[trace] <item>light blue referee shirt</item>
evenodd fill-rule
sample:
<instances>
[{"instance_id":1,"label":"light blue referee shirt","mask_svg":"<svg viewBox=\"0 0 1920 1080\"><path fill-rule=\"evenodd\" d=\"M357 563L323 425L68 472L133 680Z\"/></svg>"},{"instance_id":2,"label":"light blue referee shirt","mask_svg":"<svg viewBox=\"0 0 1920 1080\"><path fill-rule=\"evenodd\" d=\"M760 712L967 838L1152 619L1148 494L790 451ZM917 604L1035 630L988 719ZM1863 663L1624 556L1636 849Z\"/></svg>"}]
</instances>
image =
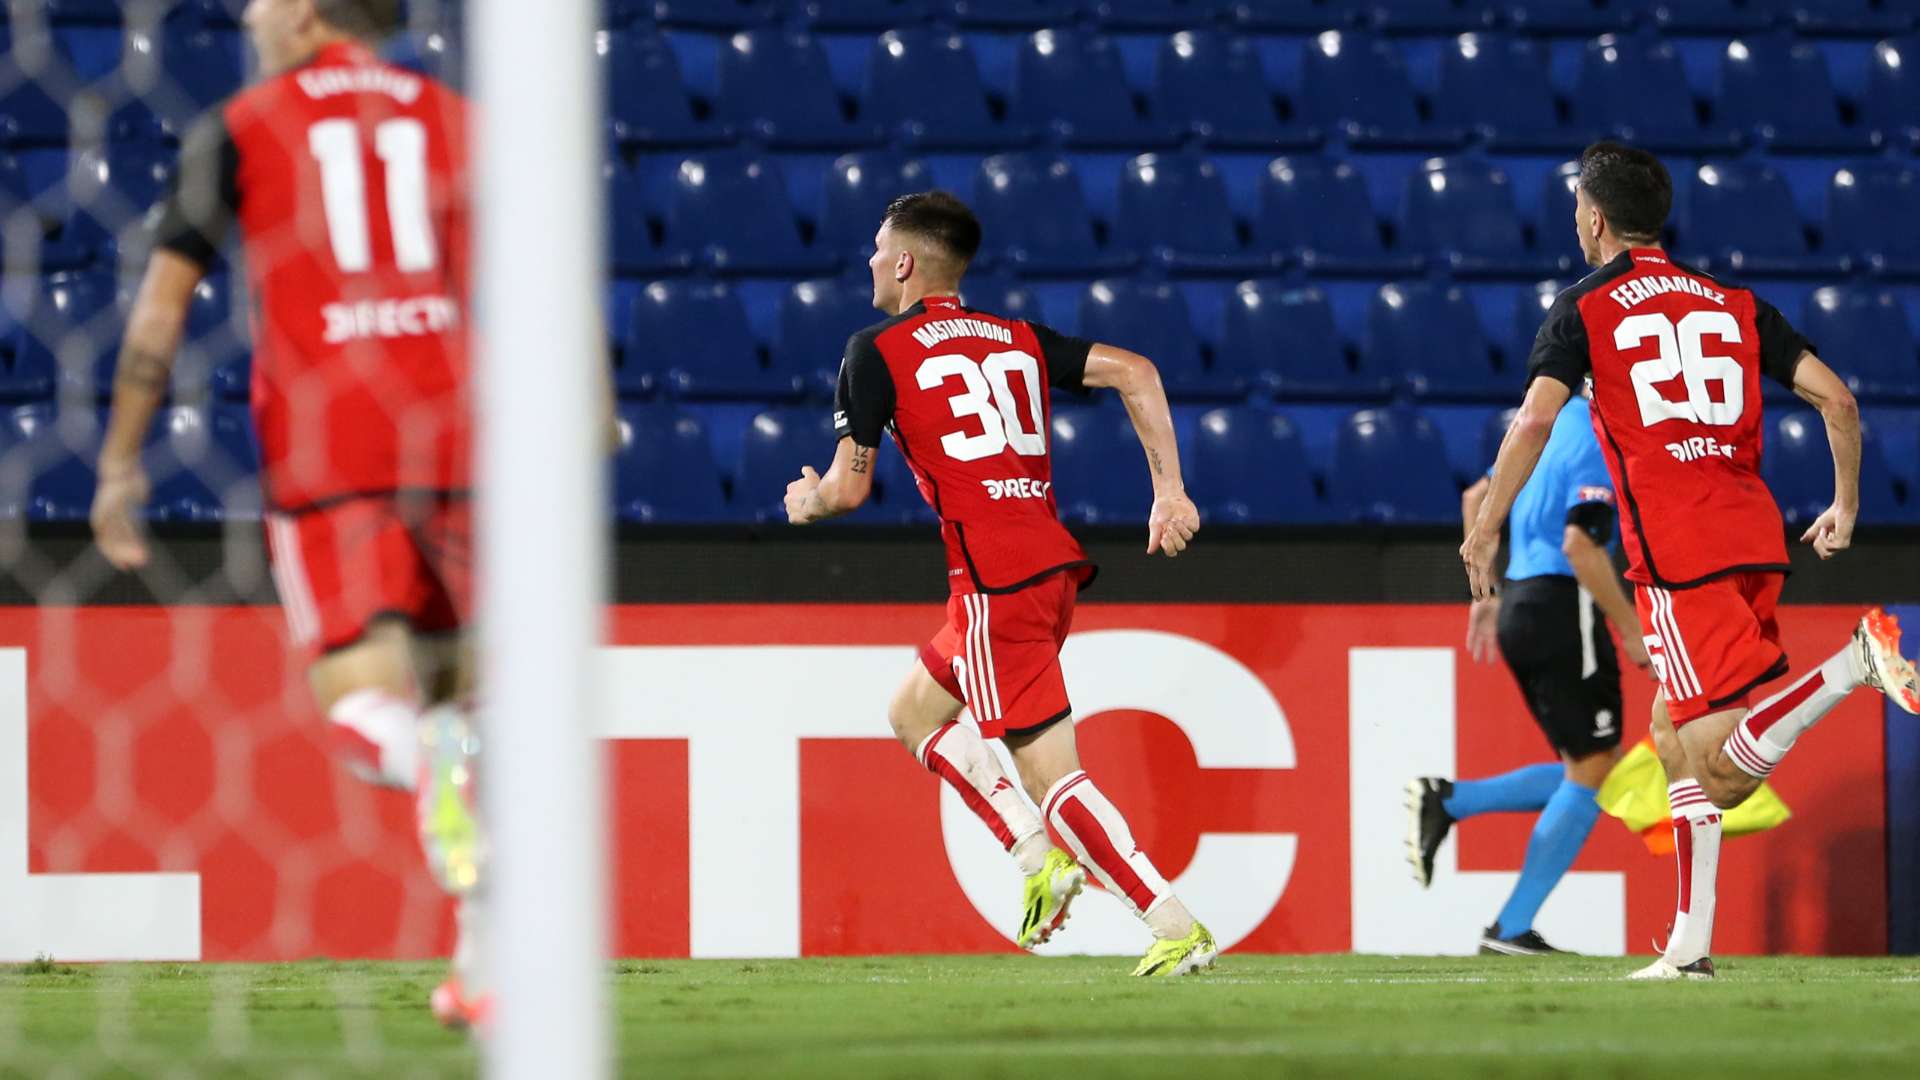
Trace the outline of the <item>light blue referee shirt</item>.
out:
<instances>
[{"instance_id":1,"label":"light blue referee shirt","mask_svg":"<svg viewBox=\"0 0 1920 1080\"><path fill-rule=\"evenodd\" d=\"M1537 467L1517 497L1510 516L1510 555L1506 575L1509 581L1551 575L1573 577L1573 570L1562 549L1569 514L1585 504L1598 504L1616 510L1614 488L1591 422L1589 401L1576 396L1560 411Z\"/></svg>"}]
</instances>

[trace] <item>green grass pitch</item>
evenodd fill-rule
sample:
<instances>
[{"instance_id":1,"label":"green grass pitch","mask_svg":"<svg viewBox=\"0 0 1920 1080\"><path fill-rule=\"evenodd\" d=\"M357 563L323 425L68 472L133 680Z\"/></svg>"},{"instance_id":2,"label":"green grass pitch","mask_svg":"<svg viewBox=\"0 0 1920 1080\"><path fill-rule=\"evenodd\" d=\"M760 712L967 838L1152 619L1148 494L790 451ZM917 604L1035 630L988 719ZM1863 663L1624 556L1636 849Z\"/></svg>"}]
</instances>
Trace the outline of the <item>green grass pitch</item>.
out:
<instances>
[{"instance_id":1,"label":"green grass pitch","mask_svg":"<svg viewBox=\"0 0 1920 1080\"><path fill-rule=\"evenodd\" d=\"M788 961L624 961L612 966L621 1074L666 1077L1346 1076L1443 1077L1539 1076L1844 1077L1920 1075L1920 959L1726 958L1717 983L1630 984L1617 981L1633 964L1619 960L1229 956L1207 975L1168 981L1132 980L1120 958L902 957ZM442 969L436 964L314 962L288 965L23 965L0 969L0 1077L117 1077L468 1076L477 1069L470 1045L434 1026L424 1001Z\"/></svg>"}]
</instances>

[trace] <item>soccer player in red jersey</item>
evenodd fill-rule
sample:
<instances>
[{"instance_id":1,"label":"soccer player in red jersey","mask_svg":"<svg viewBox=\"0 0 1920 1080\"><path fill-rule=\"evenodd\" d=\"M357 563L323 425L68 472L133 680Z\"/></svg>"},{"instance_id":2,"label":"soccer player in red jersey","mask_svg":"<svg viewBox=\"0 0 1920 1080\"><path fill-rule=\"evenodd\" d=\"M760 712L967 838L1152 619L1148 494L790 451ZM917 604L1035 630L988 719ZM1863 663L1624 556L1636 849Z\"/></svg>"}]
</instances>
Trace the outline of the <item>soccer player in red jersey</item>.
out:
<instances>
[{"instance_id":1,"label":"soccer player in red jersey","mask_svg":"<svg viewBox=\"0 0 1920 1080\"><path fill-rule=\"evenodd\" d=\"M1776 622L1776 606L1789 565L1782 517L1759 473L1763 438L1761 375L1787 386L1822 414L1835 464L1835 498L1802 537L1824 560L1849 547L1857 513L1861 437L1856 402L1845 385L1776 309L1745 289L1674 261L1658 244L1673 195L1670 176L1655 156L1638 149L1603 141L1584 151L1574 221L1587 262L1598 269L1557 297L1535 339L1525 400L1500 449L1489 491L1461 551L1476 601L1491 596L1501 524L1539 457L1558 410L1584 386L1591 395L1593 422L1623 507L1622 527L1639 616L1662 688L1651 730L1668 778L1679 882L1677 917L1663 956L1632 976L1642 979L1712 978L1710 952L1721 813L1743 803L1809 729L1856 689L1871 686L1909 712L1920 712L1920 679L1899 650L1899 627L1878 607L1864 614L1849 644L1772 695L1750 705L1759 687L1790 674Z\"/></svg>"},{"instance_id":2,"label":"soccer player in red jersey","mask_svg":"<svg viewBox=\"0 0 1920 1080\"><path fill-rule=\"evenodd\" d=\"M463 634L470 600L467 104L434 80L380 62L367 44L398 25L398 0L251 0L243 17L266 77L208 112L184 139L175 186L156 216L155 248L135 300L118 364L92 519L98 545L120 570L144 567L150 554L136 520L150 493L140 453L153 417L165 399L191 296L237 223L255 312L251 402L261 450L268 540L275 580L294 640L308 652L310 685L350 771L374 784L416 791L421 840L436 878L463 901L455 974L435 995L435 1010L451 1023L475 1020L487 1000L474 975L476 887L484 847L471 808L470 664Z\"/></svg>"},{"instance_id":3,"label":"soccer player in red jersey","mask_svg":"<svg viewBox=\"0 0 1920 1080\"><path fill-rule=\"evenodd\" d=\"M1218 948L1137 845L1124 818L1080 767L1059 653L1070 627L1075 600L1096 569L1058 519L1049 459L1049 387L1080 394L1103 387L1118 390L1142 442L1153 487L1147 554L1179 555L1200 527L1197 510L1184 491L1169 406L1153 363L1126 350L1061 335L1048 327L967 308L959 298L961 278L980 244L981 228L969 209L950 193L930 192L899 197L886 210L871 261L875 306L891 317L849 339L835 396L837 451L824 477L808 466L786 492L788 519L799 526L854 510L868 497L881 435L890 433L941 523L948 563L948 619L894 695L888 715L894 731L921 764L953 786L1012 856L1027 879L1020 946L1041 945L1063 922L1088 870L1150 928L1156 940L1133 974L1175 976L1211 966ZM1025 796L1011 783L982 739L1001 738L1015 764ZM1048 822L1074 853L1052 847ZM973 723L957 722L964 705Z\"/></svg>"}]
</instances>

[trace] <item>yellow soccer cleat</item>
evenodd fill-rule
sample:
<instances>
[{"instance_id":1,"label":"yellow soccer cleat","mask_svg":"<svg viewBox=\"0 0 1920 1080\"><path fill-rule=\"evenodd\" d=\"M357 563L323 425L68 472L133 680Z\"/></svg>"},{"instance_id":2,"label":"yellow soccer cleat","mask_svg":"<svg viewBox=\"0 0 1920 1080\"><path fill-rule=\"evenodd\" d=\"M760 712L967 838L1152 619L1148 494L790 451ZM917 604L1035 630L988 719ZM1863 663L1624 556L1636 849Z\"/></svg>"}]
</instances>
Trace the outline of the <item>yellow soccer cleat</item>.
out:
<instances>
[{"instance_id":1,"label":"yellow soccer cleat","mask_svg":"<svg viewBox=\"0 0 1920 1080\"><path fill-rule=\"evenodd\" d=\"M486 842L476 811L475 769L480 741L460 711L448 704L430 709L420 720L422 758L416 794L416 823L422 848L432 874L449 895L465 897L478 888L486 856Z\"/></svg>"},{"instance_id":2,"label":"yellow soccer cleat","mask_svg":"<svg viewBox=\"0 0 1920 1080\"><path fill-rule=\"evenodd\" d=\"M1085 884L1085 872L1067 852L1056 847L1048 852L1041 870L1026 879L1024 899L1024 918L1017 941L1021 948L1029 950L1047 942L1055 931L1066 921L1072 900L1079 894Z\"/></svg>"},{"instance_id":3,"label":"yellow soccer cleat","mask_svg":"<svg viewBox=\"0 0 1920 1080\"><path fill-rule=\"evenodd\" d=\"M1144 956L1132 974L1138 977L1175 977L1211 968L1218 954L1218 946L1210 932L1196 920L1190 934L1180 940L1157 940Z\"/></svg>"}]
</instances>

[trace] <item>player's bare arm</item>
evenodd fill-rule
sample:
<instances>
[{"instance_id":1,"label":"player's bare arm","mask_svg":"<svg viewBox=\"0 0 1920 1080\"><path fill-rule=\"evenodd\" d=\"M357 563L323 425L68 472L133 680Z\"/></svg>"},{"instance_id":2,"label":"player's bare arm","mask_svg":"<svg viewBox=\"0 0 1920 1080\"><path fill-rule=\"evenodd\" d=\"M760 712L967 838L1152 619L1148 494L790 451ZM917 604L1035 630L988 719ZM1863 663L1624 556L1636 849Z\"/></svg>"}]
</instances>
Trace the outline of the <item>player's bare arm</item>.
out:
<instances>
[{"instance_id":1,"label":"player's bare arm","mask_svg":"<svg viewBox=\"0 0 1920 1080\"><path fill-rule=\"evenodd\" d=\"M1495 596L1471 602L1466 643L1469 654L1476 662L1493 663L1499 659L1497 632L1500 604L1499 598ZM1466 489L1462 496L1462 517L1464 534L1470 537L1490 485L1488 478L1482 477Z\"/></svg>"},{"instance_id":2,"label":"player's bare arm","mask_svg":"<svg viewBox=\"0 0 1920 1080\"><path fill-rule=\"evenodd\" d=\"M1088 355L1083 382L1087 388L1112 388L1119 393L1146 454L1155 496L1149 516L1148 554L1162 552L1173 558L1186 548L1200 527L1198 510L1186 494L1169 405L1156 367L1144 356L1105 344L1095 344Z\"/></svg>"},{"instance_id":3,"label":"player's bare arm","mask_svg":"<svg viewBox=\"0 0 1920 1080\"><path fill-rule=\"evenodd\" d=\"M864 503L871 493L877 447L860 447L851 436L839 440L834 460L825 475L821 476L810 466L802 466L801 477L787 485L785 504L790 524L803 525L851 512Z\"/></svg>"},{"instance_id":4,"label":"player's bare arm","mask_svg":"<svg viewBox=\"0 0 1920 1080\"><path fill-rule=\"evenodd\" d=\"M1824 422L1835 469L1835 496L1832 504L1803 534L1801 541L1812 543L1820 558L1827 559L1849 546L1858 512L1858 494L1862 441L1858 407L1854 396L1841 379L1811 352L1804 352L1794 370L1794 392L1818 410Z\"/></svg>"},{"instance_id":5,"label":"player's bare arm","mask_svg":"<svg viewBox=\"0 0 1920 1080\"><path fill-rule=\"evenodd\" d=\"M110 415L98 463L98 484L90 519L97 544L110 563L120 571L144 567L150 554L136 518L150 495L149 484L141 463L141 451L154 417L166 399L173 360L182 339L193 292L205 272L198 263L167 250L154 253L135 299L117 364Z\"/></svg>"},{"instance_id":6,"label":"player's bare arm","mask_svg":"<svg viewBox=\"0 0 1920 1080\"><path fill-rule=\"evenodd\" d=\"M1650 670L1651 662L1644 641L1640 622L1633 603L1626 593L1606 547L1597 542L1580 526L1569 524L1565 530L1562 547L1577 581L1593 598L1595 604L1618 632L1626 659L1643 671Z\"/></svg>"},{"instance_id":7,"label":"player's bare arm","mask_svg":"<svg viewBox=\"0 0 1920 1080\"><path fill-rule=\"evenodd\" d=\"M1501 443L1485 498L1460 550L1468 574L1472 597L1477 601L1493 597L1498 580L1494 568L1500 541L1500 531L1519 492L1531 475L1551 434L1557 414L1571 398L1571 388L1553 377L1533 379L1521 406Z\"/></svg>"}]
</instances>

